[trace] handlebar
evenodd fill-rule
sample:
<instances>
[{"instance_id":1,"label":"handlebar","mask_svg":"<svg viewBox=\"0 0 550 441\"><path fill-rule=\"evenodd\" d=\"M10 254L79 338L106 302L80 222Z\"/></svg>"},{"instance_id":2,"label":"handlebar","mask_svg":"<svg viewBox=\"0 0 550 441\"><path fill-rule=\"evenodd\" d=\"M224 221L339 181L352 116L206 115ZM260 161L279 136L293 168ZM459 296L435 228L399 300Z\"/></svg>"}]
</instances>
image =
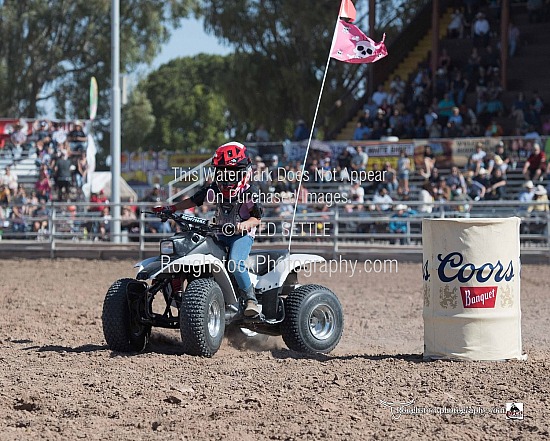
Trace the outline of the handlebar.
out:
<instances>
[{"instance_id":1,"label":"handlebar","mask_svg":"<svg viewBox=\"0 0 550 441\"><path fill-rule=\"evenodd\" d=\"M194 230L205 234L222 233L226 235L232 235L236 233L236 228L233 224L220 225L210 224L208 220L184 214L176 214L169 210L164 210L164 211L157 213L156 212L144 211L145 214L151 214L159 217L162 222L165 222L170 219L177 223L181 227L183 231L189 231Z\"/></svg>"}]
</instances>

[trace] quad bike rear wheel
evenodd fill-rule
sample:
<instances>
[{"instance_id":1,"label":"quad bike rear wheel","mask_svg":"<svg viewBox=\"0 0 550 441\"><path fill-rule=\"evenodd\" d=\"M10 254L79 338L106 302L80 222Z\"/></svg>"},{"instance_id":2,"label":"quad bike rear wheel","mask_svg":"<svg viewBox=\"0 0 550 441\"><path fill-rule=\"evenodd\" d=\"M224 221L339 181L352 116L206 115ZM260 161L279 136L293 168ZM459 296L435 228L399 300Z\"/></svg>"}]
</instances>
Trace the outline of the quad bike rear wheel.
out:
<instances>
[{"instance_id":1,"label":"quad bike rear wheel","mask_svg":"<svg viewBox=\"0 0 550 441\"><path fill-rule=\"evenodd\" d=\"M136 313L134 311L138 308L130 308L127 291L129 284L136 281L130 278L118 279L114 284L112 284L107 293L103 305L102 318L103 330L105 339L110 349L114 351L125 352L141 352L145 347L148 341L151 329L151 326L141 324Z\"/></svg>"},{"instance_id":2,"label":"quad bike rear wheel","mask_svg":"<svg viewBox=\"0 0 550 441\"><path fill-rule=\"evenodd\" d=\"M180 310L180 329L184 350L187 354L208 357L212 357L218 350L222 342L225 330L225 302L220 286L212 279L195 279L189 283L183 295Z\"/></svg>"},{"instance_id":3,"label":"quad bike rear wheel","mask_svg":"<svg viewBox=\"0 0 550 441\"><path fill-rule=\"evenodd\" d=\"M282 338L289 349L299 352L310 353L327 353L333 350L340 340L343 330L344 321L342 307L336 295L328 288L318 285L311 284L301 286L290 293L285 300L285 318L281 325Z\"/></svg>"}]
</instances>

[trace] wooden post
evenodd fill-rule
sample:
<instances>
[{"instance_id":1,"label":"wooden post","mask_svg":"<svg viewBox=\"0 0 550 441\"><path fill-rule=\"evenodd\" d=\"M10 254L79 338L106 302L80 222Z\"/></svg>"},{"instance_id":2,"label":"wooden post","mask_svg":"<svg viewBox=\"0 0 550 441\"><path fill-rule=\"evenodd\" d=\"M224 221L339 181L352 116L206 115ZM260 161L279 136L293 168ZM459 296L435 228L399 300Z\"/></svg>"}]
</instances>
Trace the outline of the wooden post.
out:
<instances>
[{"instance_id":1,"label":"wooden post","mask_svg":"<svg viewBox=\"0 0 550 441\"><path fill-rule=\"evenodd\" d=\"M436 88L436 84L435 79L438 66L439 40L439 20L440 22L439 13L439 0L432 0L432 38L431 59L432 81L433 92L435 93Z\"/></svg>"},{"instance_id":2,"label":"wooden post","mask_svg":"<svg viewBox=\"0 0 550 441\"><path fill-rule=\"evenodd\" d=\"M508 38L510 19L510 4L509 0L502 0L501 13L501 73L501 86L504 91L508 90L507 89L507 71L508 57L509 43Z\"/></svg>"}]
</instances>

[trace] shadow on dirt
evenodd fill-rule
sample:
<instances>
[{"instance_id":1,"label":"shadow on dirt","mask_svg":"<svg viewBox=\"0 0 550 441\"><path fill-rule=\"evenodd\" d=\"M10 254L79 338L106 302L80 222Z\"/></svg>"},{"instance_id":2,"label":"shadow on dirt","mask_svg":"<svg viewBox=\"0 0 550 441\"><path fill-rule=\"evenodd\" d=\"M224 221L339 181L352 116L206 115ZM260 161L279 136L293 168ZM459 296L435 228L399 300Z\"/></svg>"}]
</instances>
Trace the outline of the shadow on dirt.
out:
<instances>
[{"instance_id":1,"label":"shadow on dirt","mask_svg":"<svg viewBox=\"0 0 550 441\"><path fill-rule=\"evenodd\" d=\"M185 354L181 345L181 341L179 338L170 336L165 334L157 333L153 332L150 337L149 342L145 349L142 353L148 353L168 355L185 355ZM116 353L118 355L128 355L124 354Z\"/></svg>"},{"instance_id":2,"label":"shadow on dirt","mask_svg":"<svg viewBox=\"0 0 550 441\"><path fill-rule=\"evenodd\" d=\"M100 345L88 344L73 348L73 347L53 345L38 346L34 346L23 348L23 350L31 350L35 349L39 352L47 352L70 353L87 353L106 350L108 349L108 345Z\"/></svg>"},{"instance_id":3,"label":"shadow on dirt","mask_svg":"<svg viewBox=\"0 0 550 441\"><path fill-rule=\"evenodd\" d=\"M365 354L347 355L338 356L340 355L320 354L305 354L296 352L289 350L274 350L270 352L274 358L278 359L315 360L321 362L326 362L336 360L352 360L361 359L373 361L392 360L401 360L414 363L419 363L430 362L423 360L422 354L391 354L369 355Z\"/></svg>"}]
</instances>

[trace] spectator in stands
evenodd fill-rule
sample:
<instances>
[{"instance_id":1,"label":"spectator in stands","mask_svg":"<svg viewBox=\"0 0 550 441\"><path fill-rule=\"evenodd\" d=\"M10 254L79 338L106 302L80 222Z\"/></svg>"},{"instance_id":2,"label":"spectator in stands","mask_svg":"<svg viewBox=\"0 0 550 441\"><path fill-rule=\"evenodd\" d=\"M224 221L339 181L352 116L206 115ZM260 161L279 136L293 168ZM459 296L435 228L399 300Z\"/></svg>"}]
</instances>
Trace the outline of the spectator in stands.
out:
<instances>
[{"instance_id":1,"label":"spectator in stands","mask_svg":"<svg viewBox=\"0 0 550 441\"><path fill-rule=\"evenodd\" d=\"M527 103L524 98L524 93L520 92L516 101L512 104L511 111L509 117L513 119L515 124L515 128L519 130L523 129L525 125L525 113L527 109Z\"/></svg>"},{"instance_id":2,"label":"spectator in stands","mask_svg":"<svg viewBox=\"0 0 550 441\"><path fill-rule=\"evenodd\" d=\"M367 120L367 122L373 122L374 119L377 113L378 108L379 106L373 101L372 97L370 97L367 103L364 107L365 117Z\"/></svg>"},{"instance_id":3,"label":"spectator in stands","mask_svg":"<svg viewBox=\"0 0 550 441\"><path fill-rule=\"evenodd\" d=\"M54 123L53 126L53 132L51 138L54 144L54 148L56 149L67 141L67 133L64 129L61 123Z\"/></svg>"},{"instance_id":4,"label":"spectator in stands","mask_svg":"<svg viewBox=\"0 0 550 441\"><path fill-rule=\"evenodd\" d=\"M104 241L109 241L109 236L112 217L110 214L110 208L108 207L104 207L102 211L102 218L99 224L99 229L100 239Z\"/></svg>"},{"instance_id":5,"label":"spectator in stands","mask_svg":"<svg viewBox=\"0 0 550 441\"><path fill-rule=\"evenodd\" d=\"M534 111L539 119L540 119L540 115L541 115L544 108L544 103L538 91L536 90L534 91L533 92L533 97L531 101L532 106Z\"/></svg>"},{"instance_id":6,"label":"spectator in stands","mask_svg":"<svg viewBox=\"0 0 550 441\"><path fill-rule=\"evenodd\" d=\"M452 197L450 188L446 185L446 180L443 176L439 176L439 178L434 188L434 199L440 202L444 202L451 201Z\"/></svg>"},{"instance_id":7,"label":"spectator in stands","mask_svg":"<svg viewBox=\"0 0 550 441\"><path fill-rule=\"evenodd\" d=\"M474 171L468 171L465 178L467 189L467 195L473 200L478 201L484 199L486 190L485 186L478 180L474 178Z\"/></svg>"},{"instance_id":8,"label":"spectator in stands","mask_svg":"<svg viewBox=\"0 0 550 441\"><path fill-rule=\"evenodd\" d=\"M397 91L395 88L390 88L390 92L387 97L386 102L388 106L392 107L396 105L401 96Z\"/></svg>"},{"instance_id":9,"label":"spectator in stands","mask_svg":"<svg viewBox=\"0 0 550 441\"><path fill-rule=\"evenodd\" d=\"M404 96L406 89L406 83L404 80L403 81L399 75L395 75L393 79L390 84L390 89L394 89L399 95Z\"/></svg>"},{"instance_id":10,"label":"spectator in stands","mask_svg":"<svg viewBox=\"0 0 550 441\"><path fill-rule=\"evenodd\" d=\"M542 126L542 134L545 136L549 136L550 134L550 116L547 116Z\"/></svg>"},{"instance_id":11,"label":"spectator in stands","mask_svg":"<svg viewBox=\"0 0 550 441\"><path fill-rule=\"evenodd\" d=\"M390 211L392 208L393 199L390 196L386 187L381 187L378 191L373 197L373 204L375 204L375 210L379 212L384 211Z\"/></svg>"},{"instance_id":12,"label":"spectator in stands","mask_svg":"<svg viewBox=\"0 0 550 441\"><path fill-rule=\"evenodd\" d=\"M71 184L72 180L71 175L72 175L71 166L72 165L67 152L63 152L63 156L56 161L54 172L55 182L57 191L58 201L68 200L70 193Z\"/></svg>"},{"instance_id":13,"label":"spectator in stands","mask_svg":"<svg viewBox=\"0 0 550 441\"><path fill-rule=\"evenodd\" d=\"M435 82L435 98L437 98L436 102L443 99L446 92L449 90L450 86L446 70L443 68L439 68L436 73ZM438 110L442 110L439 107ZM437 113L440 115L440 112Z\"/></svg>"},{"instance_id":14,"label":"spectator in stands","mask_svg":"<svg viewBox=\"0 0 550 441\"><path fill-rule=\"evenodd\" d=\"M445 180L447 185L450 189L451 193L451 198L458 196L456 195L466 194L466 185L465 180L463 176L460 172L457 166L453 165L451 169L451 173Z\"/></svg>"},{"instance_id":15,"label":"spectator in stands","mask_svg":"<svg viewBox=\"0 0 550 441\"><path fill-rule=\"evenodd\" d=\"M498 124L497 120L493 118L490 123L487 127L485 131L485 136L488 137L499 137L503 136L504 132L503 127L499 124Z\"/></svg>"},{"instance_id":16,"label":"spectator in stands","mask_svg":"<svg viewBox=\"0 0 550 441\"><path fill-rule=\"evenodd\" d=\"M481 47L485 47L488 45L490 36L490 25L484 14L480 11L476 16L476 17L472 25L472 34L474 46L478 48Z\"/></svg>"},{"instance_id":17,"label":"spectator in stands","mask_svg":"<svg viewBox=\"0 0 550 441\"><path fill-rule=\"evenodd\" d=\"M39 202L43 202L45 203L49 202L52 188L51 187L50 179L46 167L42 166L39 171L39 175L38 179L35 184L35 188Z\"/></svg>"},{"instance_id":18,"label":"spectator in stands","mask_svg":"<svg viewBox=\"0 0 550 441\"><path fill-rule=\"evenodd\" d=\"M365 202L364 197L365 192L361 185L360 181L356 180L352 182L350 192L350 200L355 203L358 203L362 204Z\"/></svg>"},{"instance_id":19,"label":"spectator in stands","mask_svg":"<svg viewBox=\"0 0 550 441\"><path fill-rule=\"evenodd\" d=\"M490 80L487 89L486 93L487 103L487 112L488 114L501 116L504 110L504 107L501 98L502 89L497 81L493 80Z\"/></svg>"},{"instance_id":20,"label":"spectator in stands","mask_svg":"<svg viewBox=\"0 0 550 441\"><path fill-rule=\"evenodd\" d=\"M436 167L434 167L429 177L428 178L433 187L437 186L439 182L442 177L439 172L439 168L438 170Z\"/></svg>"},{"instance_id":21,"label":"spectator in stands","mask_svg":"<svg viewBox=\"0 0 550 441\"><path fill-rule=\"evenodd\" d=\"M23 146L27 141L26 127L20 123L16 123L14 126L14 132L11 134L10 139L12 146L12 154L19 157L23 149Z\"/></svg>"},{"instance_id":22,"label":"spectator in stands","mask_svg":"<svg viewBox=\"0 0 550 441\"><path fill-rule=\"evenodd\" d=\"M137 221L137 217L135 212L133 212L129 206L125 206L122 208L121 219L121 229L130 232L135 233L139 233L139 222Z\"/></svg>"},{"instance_id":23,"label":"spectator in stands","mask_svg":"<svg viewBox=\"0 0 550 441\"><path fill-rule=\"evenodd\" d=\"M535 187L532 181L528 180L530 181L526 181L523 185L523 189L520 193L517 199L521 202L529 202L533 201L535 194ZM520 207L521 211L527 211L527 207Z\"/></svg>"},{"instance_id":24,"label":"spectator in stands","mask_svg":"<svg viewBox=\"0 0 550 441\"><path fill-rule=\"evenodd\" d=\"M301 141L309 139L309 131L304 120L303 119L299 119L296 124L296 127L293 136L293 140L296 141Z\"/></svg>"},{"instance_id":25,"label":"spectator in stands","mask_svg":"<svg viewBox=\"0 0 550 441\"><path fill-rule=\"evenodd\" d=\"M395 208L395 213L391 217L392 219L389 224L389 231L393 234L404 235L408 233L409 229L408 223L401 219L407 218L416 214L416 212L409 209L406 205L402 204L398 204ZM401 245L408 243L407 238L401 237L399 240ZM390 242L395 243L393 240Z\"/></svg>"},{"instance_id":26,"label":"spectator in stands","mask_svg":"<svg viewBox=\"0 0 550 441\"><path fill-rule=\"evenodd\" d=\"M423 185L421 190L419 193L419 200L424 204L419 207L419 213L432 213L434 200L433 192L433 188L430 182L426 180Z\"/></svg>"},{"instance_id":27,"label":"spectator in stands","mask_svg":"<svg viewBox=\"0 0 550 441\"><path fill-rule=\"evenodd\" d=\"M463 127L464 123L463 117L462 116L458 107L457 108L456 106L452 108L452 114L449 119L449 123L454 123L456 127L461 128Z\"/></svg>"},{"instance_id":28,"label":"spectator in stands","mask_svg":"<svg viewBox=\"0 0 550 441\"><path fill-rule=\"evenodd\" d=\"M353 137L354 140L365 140L369 138L370 132L370 128L362 121L358 121L357 124Z\"/></svg>"},{"instance_id":29,"label":"spectator in stands","mask_svg":"<svg viewBox=\"0 0 550 441\"><path fill-rule=\"evenodd\" d=\"M425 174L429 177L432 173L432 171L435 167L435 163L436 163L434 154L433 153L430 145L425 145L424 147L423 158L423 162L425 170Z\"/></svg>"},{"instance_id":30,"label":"spectator in stands","mask_svg":"<svg viewBox=\"0 0 550 441\"><path fill-rule=\"evenodd\" d=\"M69 133L67 139L70 144L70 151L81 151L85 150L85 144L87 140L86 134L84 133L82 123L76 120L74 129Z\"/></svg>"},{"instance_id":31,"label":"spectator in stands","mask_svg":"<svg viewBox=\"0 0 550 441\"><path fill-rule=\"evenodd\" d=\"M39 121L37 120L33 126L33 128L35 128L34 136L37 141L43 141L47 144L49 144L50 140L49 123L45 120Z\"/></svg>"},{"instance_id":32,"label":"spectator in stands","mask_svg":"<svg viewBox=\"0 0 550 441\"><path fill-rule=\"evenodd\" d=\"M529 213L538 212L549 212L549 206L548 202L549 202L547 195L547 190L541 185L537 185L534 192L533 202L537 203L534 205L530 205L527 210Z\"/></svg>"},{"instance_id":33,"label":"spectator in stands","mask_svg":"<svg viewBox=\"0 0 550 441\"><path fill-rule=\"evenodd\" d=\"M8 187L2 183L0 183L0 205L5 206L9 205L11 203L11 199L12 199L11 193Z\"/></svg>"},{"instance_id":34,"label":"spectator in stands","mask_svg":"<svg viewBox=\"0 0 550 441\"><path fill-rule=\"evenodd\" d=\"M20 198L14 200L14 205L12 206L11 213L10 222L13 232L16 233L18 239L24 239L25 237L24 233L26 232L26 223L24 211L24 206Z\"/></svg>"},{"instance_id":35,"label":"spectator in stands","mask_svg":"<svg viewBox=\"0 0 550 441\"><path fill-rule=\"evenodd\" d=\"M385 163L382 169L384 173L385 179L382 185L386 187L391 194L396 191L398 187L397 172L392 166L390 162L385 162Z\"/></svg>"},{"instance_id":36,"label":"spectator in stands","mask_svg":"<svg viewBox=\"0 0 550 441\"><path fill-rule=\"evenodd\" d=\"M270 137L269 133L266 129L264 124L260 124L257 129L255 133L255 137L257 142L268 142L270 141Z\"/></svg>"},{"instance_id":37,"label":"spectator in stands","mask_svg":"<svg viewBox=\"0 0 550 441\"><path fill-rule=\"evenodd\" d=\"M441 138L443 134L442 127L436 118L433 122L428 128L429 138Z\"/></svg>"},{"instance_id":38,"label":"spectator in stands","mask_svg":"<svg viewBox=\"0 0 550 441\"><path fill-rule=\"evenodd\" d=\"M508 34L509 57L514 57L517 51L517 49L520 39L520 33L519 29L513 21L510 21L509 25Z\"/></svg>"},{"instance_id":39,"label":"spectator in stands","mask_svg":"<svg viewBox=\"0 0 550 441\"><path fill-rule=\"evenodd\" d=\"M443 97L438 104L438 119L442 125L446 125L446 124L453 113L453 109L456 105L453 99L449 93L445 93Z\"/></svg>"},{"instance_id":40,"label":"spectator in stands","mask_svg":"<svg viewBox=\"0 0 550 441\"><path fill-rule=\"evenodd\" d=\"M523 172L526 179L534 181L538 180L542 180L546 169L546 158L545 154L541 149L540 143L535 143L533 146L533 152L528 158L524 165Z\"/></svg>"},{"instance_id":41,"label":"spectator in stands","mask_svg":"<svg viewBox=\"0 0 550 441\"><path fill-rule=\"evenodd\" d=\"M81 191L83 184L86 182L88 170L88 164L85 151L82 151L80 156L77 160L75 171L75 179L76 185L78 190Z\"/></svg>"},{"instance_id":42,"label":"spectator in stands","mask_svg":"<svg viewBox=\"0 0 550 441\"><path fill-rule=\"evenodd\" d=\"M352 161L352 157L348 149L344 147L344 149L338 157L337 160L338 167L342 170L343 173L348 175L349 177L349 172L351 169Z\"/></svg>"},{"instance_id":43,"label":"spectator in stands","mask_svg":"<svg viewBox=\"0 0 550 441\"><path fill-rule=\"evenodd\" d=\"M102 212L105 207L109 202L107 198L104 193L103 189L102 189L97 193L91 193L90 199L90 203L93 204L89 207L89 211L96 212Z\"/></svg>"},{"instance_id":44,"label":"spectator in stands","mask_svg":"<svg viewBox=\"0 0 550 441\"><path fill-rule=\"evenodd\" d=\"M465 21L463 13L459 9L455 9L451 17L451 20L448 26L448 31L449 37L454 38L464 38L464 23Z\"/></svg>"},{"instance_id":45,"label":"spectator in stands","mask_svg":"<svg viewBox=\"0 0 550 441\"><path fill-rule=\"evenodd\" d=\"M506 188L507 182L505 177L502 172L499 168L495 168L490 178L489 183L490 184L487 188L485 198L487 200L502 200L506 198Z\"/></svg>"},{"instance_id":46,"label":"spectator in stands","mask_svg":"<svg viewBox=\"0 0 550 441\"><path fill-rule=\"evenodd\" d=\"M481 168L485 167L485 161L487 154L483 148L483 144L480 142L476 143L475 152L469 157L468 164L468 169L474 171L474 175L477 176Z\"/></svg>"},{"instance_id":47,"label":"spectator in stands","mask_svg":"<svg viewBox=\"0 0 550 441\"><path fill-rule=\"evenodd\" d=\"M16 173L12 171L10 167L6 165L5 170L5 172L2 178L2 184L11 192L12 196L15 196L17 191L18 185L18 177Z\"/></svg>"},{"instance_id":48,"label":"spectator in stands","mask_svg":"<svg viewBox=\"0 0 550 441\"><path fill-rule=\"evenodd\" d=\"M144 198L144 202L155 203L160 203L164 200L161 194L161 189L160 184L154 184L153 188L149 194ZM172 230L171 226L169 222L153 222L148 224L152 233L170 233Z\"/></svg>"},{"instance_id":49,"label":"spectator in stands","mask_svg":"<svg viewBox=\"0 0 550 441\"><path fill-rule=\"evenodd\" d=\"M358 171L365 170L367 169L368 161L369 158L367 153L365 152L363 147L361 146L357 146L356 148L356 152L352 159L351 165L353 169Z\"/></svg>"},{"instance_id":50,"label":"spectator in stands","mask_svg":"<svg viewBox=\"0 0 550 441\"><path fill-rule=\"evenodd\" d=\"M388 99L388 94L384 89L384 88L383 84L379 84L377 89L372 95L372 101L379 107L381 107L384 101Z\"/></svg>"},{"instance_id":51,"label":"spectator in stands","mask_svg":"<svg viewBox=\"0 0 550 441\"><path fill-rule=\"evenodd\" d=\"M397 163L398 189L398 194L403 195L409 195L409 180L411 168L411 163L410 159L407 155L404 149L400 152L400 156Z\"/></svg>"},{"instance_id":52,"label":"spectator in stands","mask_svg":"<svg viewBox=\"0 0 550 441\"><path fill-rule=\"evenodd\" d=\"M469 83L466 79L464 79L461 71L456 71L450 85L450 93L457 106L459 106L463 104L466 93L468 89Z\"/></svg>"}]
</instances>

